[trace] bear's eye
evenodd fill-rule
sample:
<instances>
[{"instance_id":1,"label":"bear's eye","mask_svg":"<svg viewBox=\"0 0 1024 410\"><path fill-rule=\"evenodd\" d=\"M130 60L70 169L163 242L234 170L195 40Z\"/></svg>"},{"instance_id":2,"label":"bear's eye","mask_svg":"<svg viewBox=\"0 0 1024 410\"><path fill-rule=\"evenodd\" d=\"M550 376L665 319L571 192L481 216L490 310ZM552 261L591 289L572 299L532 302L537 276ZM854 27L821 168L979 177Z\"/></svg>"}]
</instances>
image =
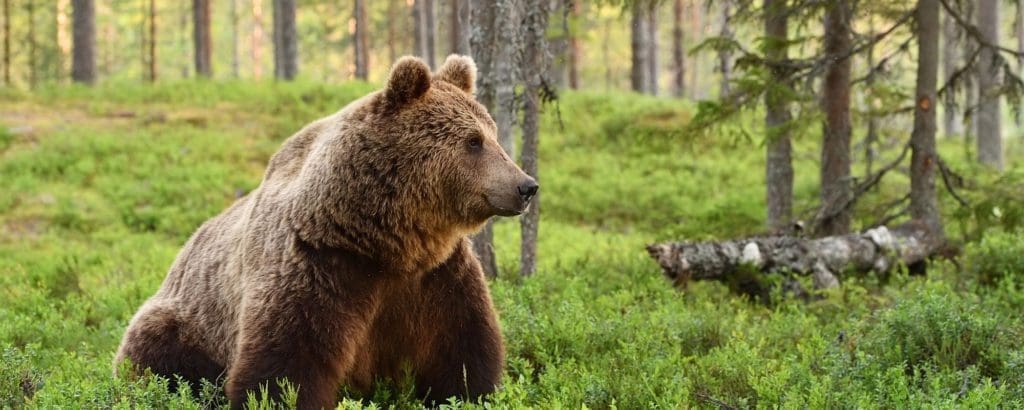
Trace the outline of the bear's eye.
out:
<instances>
[{"instance_id":1,"label":"bear's eye","mask_svg":"<svg viewBox=\"0 0 1024 410\"><path fill-rule=\"evenodd\" d=\"M473 136L475 137L470 138L467 143L468 148L472 150L479 150L482 146L482 138L478 136Z\"/></svg>"}]
</instances>

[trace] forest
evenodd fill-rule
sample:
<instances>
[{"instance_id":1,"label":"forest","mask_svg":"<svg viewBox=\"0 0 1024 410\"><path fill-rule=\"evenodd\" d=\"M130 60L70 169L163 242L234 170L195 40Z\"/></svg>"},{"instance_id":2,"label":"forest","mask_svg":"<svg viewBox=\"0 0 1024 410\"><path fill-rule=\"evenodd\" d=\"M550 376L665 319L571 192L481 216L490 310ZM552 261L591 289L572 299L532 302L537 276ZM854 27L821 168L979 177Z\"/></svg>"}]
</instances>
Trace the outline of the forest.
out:
<instances>
[{"instance_id":1,"label":"forest","mask_svg":"<svg viewBox=\"0 0 1024 410\"><path fill-rule=\"evenodd\" d=\"M443 408L1024 408L1024 2L994 0L131 0L2 0L0 76L0 408L230 408L222 379L171 390L174 380L148 373L137 378L111 368L118 345L137 309L160 288L178 252L201 225L259 187L271 156L299 129L386 85L394 62L413 55L435 70L452 54L470 56L477 66L475 98L495 120L500 147L542 187L522 216L493 218L471 239L499 319L506 357L498 390L479 398L450 397ZM369 393L338 385L338 408L430 408L406 381L379 380ZM246 409L296 408L302 389L280 379L280 398L263 390L247 396Z\"/></svg>"}]
</instances>

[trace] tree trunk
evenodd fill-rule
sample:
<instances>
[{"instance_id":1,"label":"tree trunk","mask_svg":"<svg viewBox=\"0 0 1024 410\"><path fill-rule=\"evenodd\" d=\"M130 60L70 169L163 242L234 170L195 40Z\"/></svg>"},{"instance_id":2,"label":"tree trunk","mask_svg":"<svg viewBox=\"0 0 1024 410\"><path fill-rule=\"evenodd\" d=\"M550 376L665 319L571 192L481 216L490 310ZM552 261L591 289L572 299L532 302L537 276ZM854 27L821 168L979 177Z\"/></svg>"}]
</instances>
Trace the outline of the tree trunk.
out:
<instances>
[{"instance_id":1,"label":"tree trunk","mask_svg":"<svg viewBox=\"0 0 1024 410\"><path fill-rule=\"evenodd\" d=\"M1017 1L1016 8L1017 14L1016 18L1015 35L1017 42L1017 51L1023 53L1024 53L1024 5ZM1018 73L1024 72L1024 54L1021 54L1018 58Z\"/></svg>"},{"instance_id":2,"label":"tree trunk","mask_svg":"<svg viewBox=\"0 0 1024 410\"><path fill-rule=\"evenodd\" d=\"M581 7L580 0L568 0L569 12L569 29L567 33L569 37L568 70L568 80L570 89L579 89L581 85L579 75L581 60L581 47L578 30L578 25L581 24Z\"/></svg>"},{"instance_id":3,"label":"tree trunk","mask_svg":"<svg viewBox=\"0 0 1024 410\"><path fill-rule=\"evenodd\" d=\"M523 126L523 145L520 161L524 171L539 182L538 167L538 147L540 96L542 84L542 76L548 67L546 32L548 17L547 0L527 0L526 5L527 14L525 23L526 37L524 48L524 59L522 66L525 70L525 80ZM520 268L522 276L531 276L536 270L538 232L540 219L540 196L536 195L521 219L521 249Z\"/></svg>"},{"instance_id":4,"label":"tree trunk","mask_svg":"<svg viewBox=\"0 0 1024 410\"><path fill-rule=\"evenodd\" d=\"M865 82L868 93L865 98L867 114L867 130L864 143L865 177L866 178L873 174L873 164L876 154L875 149L878 139L878 119L875 113L875 106L873 96L873 92L875 81L875 74L869 73ZM872 70L875 65L875 45L873 44L868 46L866 53L866 61L868 69ZM875 36L874 22L874 18L869 18L869 36Z\"/></svg>"},{"instance_id":5,"label":"tree trunk","mask_svg":"<svg viewBox=\"0 0 1024 410\"><path fill-rule=\"evenodd\" d=\"M3 33L4 40L3 47L4 73L3 71L4 79L4 84L8 86L12 85L10 73L11 59L10 46L11 26L10 22L11 18L10 11L10 0L3 0L3 10L4 18L3 27L4 35Z\"/></svg>"},{"instance_id":6,"label":"tree trunk","mask_svg":"<svg viewBox=\"0 0 1024 410\"><path fill-rule=\"evenodd\" d=\"M936 239L926 225L914 221L890 229L882 225L860 234L849 234L813 239L785 236L776 236L714 242L676 242L651 245L646 248L651 257L658 261L665 276L677 286L684 287L692 280L715 280L736 283L743 289L760 288L754 293L760 293L763 288L758 278L750 273L812 275L816 289L838 286L838 279L845 273L887 272L901 265L911 266L921 263L941 250L942 241Z\"/></svg>"},{"instance_id":7,"label":"tree trunk","mask_svg":"<svg viewBox=\"0 0 1024 410\"><path fill-rule=\"evenodd\" d=\"M95 13L93 0L74 0L72 12L73 16L72 57L72 77L73 81L92 85L95 81Z\"/></svg>"},{"instance_id":8,"label":"tree trunk","mask_svg":"<svg viewBox=\"0 0 1024 410\"><path fill-rule=\"evenodd\" d=\"M298 47L296 27L296 0L274 0L274 28L275 46L274 50L275 56L275 74L278 79L293 80L298 73Z\"/></svg>"},{"instance_id":9,"label":"tree trunk","mask_svg":"<svg viewBox=\"0 0 1024 410\"><path fill-rule=\"evenodd\" d=\"M1001 107L999 93L1001 82L1000 68L993 62L995 51L989 47L983 47L979 55L978 66L979 107L977 117L978 128L977 143L977 153L979 162L999 170L1003 170L1003 163L1001 129ZM999 14L1000 0L980 0L978 5L977 18L978 27L987 42L994 44L999 44L999 29L1000 25Z\"/></svg>"},{"instance_id":10,"label":"tree trunk","mask_svg":"<svg viewBox=\"0 0 1024 410\"><path fill-rule=\"evenodd\" d=\"M514 114L513 93L513 59L512 49L519 39L516 33L518 18L516 0L500 0L489 7L473 7L471 11L473 30L470 47L475 61L478 67L478 82L477 99L490 111L497 125L499 141L510 157L514 157L511 129L515 119ZM498 272L493 243L493 234L492 223L488 221L483 230L473 237L474 248L487 277L496 277Z\"/></svg>"},{"instance_id":11,"label":"tree trunk","mask_svg":"<svg viewBox=\"0 0 1024 410\"><path fill-rule=\"evenodd\" d=\"M721 80L719 92L719 96L728 96L731 92L731 83L732 66L731 51L724 49L718 50L719 70L721 76ZM720 26L720 31L719 36L725 38L732 38L733 34L730 26L731 0L722 0L719 5L721 7Z\"/></svg>"},{"instance_id":12,"label":"tree trunk","mask_svg":"<svg viewBox=\"0 0 1024 410\"><path fill-rule=\"evenodd\" d=\"M683 15L684 11L683 0L675 0L673 7L673 26L672 45L673 67L673 96L680 98L685 95L685 75L686 71L684 45Z\"/></svg>"},{"instance_id":13,"label":"tree trunk","mask_svg":"<svg viewBox=\"0 0 1024 410\"><path fill-rule=\"evenodd\" d=\"M912 218L923 222L937 238L945 237L939 213L934 180L938 161L935 138L936 130L936 86L938 71L939 11L940 7L939 0L918 0L916 13L918 46L918 61L916 87L916 101L914 115L914 126L911 138L912 155L911 160L911 177L910 212Z\"/></svg>"},{"instance_id":14,"label":"tree trunk","mask_svg":"<svg viewBox=\"0 0 1024 410\"><path fill-rule=\"evenodd\" d=\"M368 54L367 33L368 27L365 0L354 0L354 14L355 26L353 42L354 46L355 78L366 81L368 74Z\"/></svg>"},{"instance_id":15,"label":"tree trunk","mask_svg":"<svg viewBox=\"0 0 1024 410\"><path fill-rule=\"evenodd\" d=\"M652 0L649 4L649 9L647 13L648 22L646 27L648 31L647 37L648 43L648 73L647 77L648 83L648 93L652 95L658 95L659 63L659 48L657 23L658 7L660 2L656 0Z\"/></svg>"},{"instance_id":16,"label":"tree trunk","mask_svg":"<svg viewBox=\"0 0 1024 410\"><path fill-rule=\"evenodd\" d=\"M947 82L957 70L957 66L961 59L961 50L963 43L959 36L959 29L957 23L954 18L947 13L944 13L943 26L943 77ZM962 132L962 124L959 111L956 105L955 98L955 93L950 92L944 99L943 109L944 125L944 133L946 138L950 138Z\"/></svg>"},{"instance_id":17,"label":"tree trunk","mask_svg":"<svg viewBox=\"0 0 1024 410\"><path fill-rule=\"evenodd\" d=\"M232 58L231 66L232 78L236 79L240 77L240 58L239 35L239 23L240 17L238 11L238 0L229 0L231 25L231 40Z\"/></svg>"},{"instance_id":18,"label":"tree trunk","mask_svg":"<svg viewBox=\"0 0 1024 410\"><path fill-rule=\"evenodd\" d=\"M414 54L425 60L430 67L434 67L435 63L434 34L435 36L434 17L433 18L434 10L433 0L414 0L413 9L415 50Z\"/></svg>"},{"instance_id":19,"label":"tree trunk","mask_svg":"<svg viewBox=\"0 0 1024 410\"><path fill-rule=\"evenodd\" d=\"M262 77L263 34L262 17L262 0L252 0L251 7L253 19L250 37L250 54L253 73L253 78L258 79Z\"/></svg>"},{"instance_id":20,"label":"tree trunk","mask_svg":"<svg viewBox=\"0 0 1024 410\"><path fill-rule=\"evenodd\" d=\"M451 0L451 12L450 43L451 52L455 54L466 55L471 55L470 39L472 35L473 27L471 23L472 6L473 2L470 0Z\"/></svg>"},{"instance_id":21,"label":"tree trunk","mask_svg":"<svg viewBox=\"0 0 1024 410\"><path fill-rule=\"evenodd\" d=\"M850 146L851 125L850 114L850 78L851 58L843 56L849 52L851 45L851 8L848 0L836 0L825 11L824 43L825 53L829 61L825 75L822 99L823 109L825 116L820 173L820 201L825 218L821 220L816 233L825 236L841 235L849 232L851 219L850 210L840 208L851 198L851 169Z\"/></svg>"},{"instance_id":22,"label":"tree trunk","mask_svg":"<svg viewBox=\"0 0 1024 410\"><path fill-rule=\"evenodd\" d=\"M212 76L212 49L211 30L210 26L211 22L210 0L193 0L193 25L194 57L196 74L208 78Z\"/></svg>"},{"instance_id":23,"label":"tree trunk","mask_svg":"<svg viewBox=\"0 0 1024 410\"><path fill-rule=\"evenodd\" d=\"M26 7L28 22L28 36L27 41L29 49L28 57L29 81L30 89L34 89L37 84L37 60L36 56L37 52L35 18L35 0L27 0Z\"/></svg>"},{"instance_id":24,"label":"tree trunk","mask_svg":"<svg viewBox=\"0 0 1024 410\"><path fill-rule=\"evenodd\" d=\"M699 53L692 56L691 60L690 69L689 91L691 99L696 100L703 99L706 93L703 82L699 81L699 77L702 73L704 65L703 62L703 53ZM705 39L704 35L706 31L704 13L704 8L699 4L691 3L690 12L692 37L691 44L700 44Z\"/></svg>"},{"instance_id":25,"label":"tree trunk","mask_svg":"<svg viewBox=\"0 0 1024 410\"><path fill-rule=\"evenodd\" d=\"M631 82L632 90L636 92L643 93L647 91L650 83L648 77L650 73L650 59L649 42L648 36L650 31L647 27L649 20L646 15L648 11L647 1L643 0L634 0L632 7L631 40L632 59L631 76Z\"/></svg>"},{"instance_id":26,"label":"tree trunk","mask_svg":"<svg viewBox=\"0 0 1024 410\"><path fill-rule=\"evenodd\" d=\"M766 194L767 222L769 229L777 230L785 227L792 220L792 206L793 174L789 124L791 117L788 102L782 92L769 90L765 95L767 140L766 171ZM770 61L777 62L787 60L788 12L787 0L764 0L765 20L765 36L771 40L774 45L765 53ZM771 70L773 82L777 87L792 87L791 81L783 69L776 67Z\"/></svg>"},{"instance_id":27,"label":"tree trunk","mask_svg":"<svg viewBox=\"0 0 1024 410\"><path fill-rule=\"evenodd\" d=\"M398 59L396 42L398 41L395 31L395 25L399 20L399 14L397 9L398 3L396 0L389 0L387 8L387 21L386 34L387 38L389 62L394 62Z\"/></svg>"},{"instance_id":28,"label":"tree trunk","mask_svg":"<svg viewBox=\"0 0 1024 410\"><path fill-rule=\"evenodd\" d=\"M148 18L149 22L148 49L148 81L152 83L156 82L157 76L156 41L156 11L155 0L150 0Z\"/></svg>"}]
</instances>

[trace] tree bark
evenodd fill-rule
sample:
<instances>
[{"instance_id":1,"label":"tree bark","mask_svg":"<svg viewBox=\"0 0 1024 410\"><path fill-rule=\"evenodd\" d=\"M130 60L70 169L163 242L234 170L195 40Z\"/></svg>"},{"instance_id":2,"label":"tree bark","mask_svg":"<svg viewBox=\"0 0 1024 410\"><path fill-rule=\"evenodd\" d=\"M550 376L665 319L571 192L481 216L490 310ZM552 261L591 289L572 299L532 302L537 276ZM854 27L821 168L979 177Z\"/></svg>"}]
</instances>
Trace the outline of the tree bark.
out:
<instances>
[{"instance_id":1,"label":"tree bark","mask_svg":"<svg viewBox=\"0 0 1024 410\"><path fill-rule=\"evenodd\" d=\"M262 15L262 0L252 0L251 7L253 19L250 36L250 53L253 77L254 79L258 79L262 77L263 36Z\"/></svg>"},{"instance_id":2,"label":"tree bark","mask_svg":"<svg viewBox=\"0 0 1024 410\"><path fill-rule=\"evenodd\" d=\"M788 127L791 117L788 102L782 92L770 90L765 94L767 139L766 170L766 192L767 224L770 229L777 230L783 228L792 220L793 170L792 166L790 134ZM772 44L766 52L767 57L772 61L783 61L788 58L787 42L788 30L788 11L787 0L764 0L765 20L765 34ZM782 69L776 68L771 73L775 87L792 87L791 81Z\"/></svg>"},{"instance_id":3,"label":"tree bark","mask_svg":"<svg viewBox=\"0 0 1024 410\"><path fill-rule=\"evenodd\" d=\"M499 142L510 157L514 157L511 129L515 120L513 99L514 81L513 63L513 50L519 39L517 35L518 7L515 0L500 0L488 7L473 7L471 16L474 28L470 46L478 69L477 100L488 108L497 125ZM473 237L474 248L487 277L496 277L498 272L496 257L494 252L492 223L488 221L483 230Z\"/></svg>"},{"instance_id":4,"label":"tree bark","mask_svg":"<svg viewBox=\"0 0 1024 410\"><path fill-rule=\"evenodd\" d=\"M212 76L212 58L211 19L210 0L193 0L193 29L194 51L194 58L196 74L208 78Z\"/></svg>"},{"instance_id":5,"label":"tree bark","mask_svg":"<svg viewBox=\"0 0 1024 410\"><path fill-rule=\"evenodd\" d=\"M936 86L938 71L939 11L940 7L939 0L919 0L917 6L918 61L916 87L916 101L914 115L914 126L911 138L912 155L911 160L911 180L910 209L911 217L924 223L936 237L945 237L939 213L935 187L935 171L938 161L935 138L936 130Z\"/></svg>"},{"instance_id":6,"label":"tree bark","mask_svg":"<svg viewBox=\"0 0 1024 410\"><path fill-rule=\"evenodd\" d=\"M155 84L157 77L156 41L156 11L155 0L149 0L149 7L148 18L149 22L148 49L148 81Z\"/></svg>"},{"instance_id":7,"label":"tree bark","mask_svg":"<svg viewBox=\"0 0 1024 410\"><path fill-rule=\"evenodd\" d=\"M578 25L581 24L581 7L580 0L568 0L569 12L569 29L567 34L569 37L568 74L569 89L579 89L581 86L579 73L581 61L581 45L578 31Z\"/></svg>"},{"instance_id":8,"label":"tree bark","mask_svg":"<svg viewBox=\"0 0 1024 410\"><path fill-rule=\"evenodd\" d=\"M366 80L368 76L368 55L367 32L368 28L366 6L364 0L354 0L354 14L355 26L353 42L354 46L355 76L357 79Z\"/></svg>"},{"instance_id":9,"label":"tree bark","mask_svg":"<svg viewBox=\"0 0 1024 410\"><path fill-rule=\"evenodd\" d=\"M729 95L731 91L731 82L732 66L731 51L724 49L718 50L719 70L721 75L721 79L719 95L724 96ZM719 36L725 38L732 38L733 34L730 26L731 0L722 0L718 6L721 7L720 26L720 31Z\"/></svg>"},{"instance_id":10,"label":"tree bark","mask_svg":"<svg viewBox=\"0 0 1024 410\"><path fill-rule=\"evenodd\" d=\"M470 40L472 33L473 27L471 23L472 6L473 2L470 0L451 0L451 15L450 42L451 52L455 54L468 55L472 55Z\"/></svg>"},{"instance_id":11,"label":"tree bark","mask_svg":"<svg viewBox=\"0 0 1024 410\"><path fill-rule=\"evenodd\" d=\"M238 11L238 0L229 0L230 10L231 32L231 47L232 53L231 68L232 78L236 79L240 77L240 58L239 35L239 25L240 17Z\"/></svg>"},{"instance_id":12,"label":"tree bark","mask_svg":"<svg viewBox=\"0 0 1024 410\"><path fill-rule=\"evenodd\" d=\"M11 55L10 48L11 25L10 22L11 18L10 11L10 0L3 0L3 12L4 16L3 27L3 34L4 40L3 47L4 73L3 71L4 79L4 84L8 86L12 85L10 73L11 60L10 55Z\"/></svg>"},{"instance_id":13,"label":"tree bark","mask_svg":"<svg viewBox=\"0 0 1024 410\"><path fill-rule=\"evenodd\" d=\"M691 281L706 280L731 281L757 280L748 276L753 272L767 274L789 273L813 277L816 289L835 287L844 273L888 272L902 264L908 266L921 263L941 250L942 242L923 222L912 221L893 228L882 226L868 230L863 233L832 236L816 239L786 236L775 236L713 242L673 242L647 246L648 253L660 264L665 276L677 286L684 287Z\"/></svg>"},{"instance_id":14,"label":"tree bark","mask_svg":"<svg viewBox=\"0 0 1024 410\"><path fill-rule=\"evenodd\" d=\"M387 22L386 31L389 62L394 62L398 59L396 42L398 41L395 31L395 24L399 21L398 4L397 0L389 0L387 8Z\"/></svg>"},{"instance_id":15,"label":"tree bark","mask_svg":"<svg viewBox=\"0 0 1024 410\"><path fill-rule=\"evenodd\" d=\"M435 59L434 38L435 34L434 19L434 9L433 0L414 0L413 9L415 50L414 53L425 60L430 67L435 67Z\"/></svg>"},{"instance_id":16,"label":"tree bark","mask_svg":"<svg viewBox=\"0 0 1024 410\"><path fill-rule=\"evenodd\" d=\"M274 50L275 56L275 74L278 79L293 80L298 73L298 47L296 25L296 0L274 0L274 28L275 46Z\"/></svg>"},{"instance_id":17,"label":"tree bark","mask_svg":"<svg viewBox=\"0 0 1024 410\"><path fill-rule=\"evenodd\" d=\"M959 37L959 31L957 23L948 13L944 13L943 23L943 77L947 82L957 70L957 66L961 59L961 49L964 45L962 40ZM960 114L955 102L954 93L949 93L944 100L943 108L944 130L944 134L947 139L963 132Z\"/></svg>"},{"instance_id":18,"label":"tree bark","mask_svg":"<svg viewBox=\"0 0 1024 410\"><path fill-rule=\"evenodd\" d=\"M648 73L647 77L648 83L647 92L652 95L658 95L659 89L658 85L660 66L659 62L658 19L657 21L659 0L652 0L649 4L649 9L647 13L647 17L648 21L646 26L648 33L646 37L648 40Z\"/></svg>"},{"instance_id":19,"label":"tree bark","mask_svg":"<svg viewBox=\"0 0 1024 410\"><path fill-rule=\"evenodd\" d=\"M867 129L864 143L865 177L869 177L873 172L873 165L876 155L875 147L878 140L878 119L875 113L875 105L872 93L875 82L875 74L869 73L865 82L868 93L865 98L866 102ZM870 71L875 65L875 44L867 46L866 55L866 63ZM875 36L874 19L869 17L869 36Z\"/></svg>"},{"instance_id":20,"label":"tree bark","mask_svg":"<svg viewBox=\"0 0 1024 410\"><path fill-rule=\"evenodd\" d=\"M93 0L73 0L73 13L72 57L72 79L76 82L88 84L93 84L95 80L95 13Z\"/></svg>"},{"instance_id":21,"label":"tree bark","mask_svg":"<svg viewBox=\"0 0 1024 410\"><path fill-rule=\"evenodd\" d=\"M675 0L673 7L672 55L673 57L673 96L680 98L685 95L685 83L686 65L684 49L684 40L683 17L684 9L683 0Z\"/></svg>"},{"instance_id":22,"label":"tree bark","mask_svg":"<svg viewBox=\"0 0 1024 410\"><path fill-rule=\"evenodd\" d=\"M851 220L850 209L841 208L851 197L851 168L850 145L851 128L850 111L850 75L851 59L843 56L849 52L851 45L851 8L848 0L836 0L826 9L825 16L824 51L829 61L825 75L822 99L823 109L825 116L820 173L820 199L825 218L820 221L816 234L824 236L842 235L849 232Z\"/></svg>"},{"instance_id":23,"label":"tree bark","mask_svg":"<svg viewBox=\"0 0 1024 410\"><path fill-rule=\"evenodd\" d=\"M979 106L977 116L977 153L979 162L999 170L1003 170L1002 140L1001 133L1001 105L999 91L1001 84L1000 68L994 63L995 51L990 47L983 47L979 55L978 68ZM1000 0L980 0L978 5L977 18L978 27L985 40L991 44L999 44L999 14Z\"/></svg>"},{"instance_id":24,"label":"tree bark","mask_svg":"<svg viewBox=\"0 0 1024 410\"><path fill-rule=\"evenodd\" d=\"M26 7L28 22L28 43L29 51L28 55L29 83L30 89L35 89L37 82L37 65L36 56L37 52L35 18L35 0L27 0Z\"/></svg>"},{"instance_id":25,"label":"tree bark","mask_svg":"<svg viewBox=\"0 0 1024 410\"><path fill-rule=\"evenodd\" d=\"M631 76L631 82L632 90L636 92L643 93L647 92L649 87L650 81L648 77L650 74L650 60L649 41L648 36L651 32L647 27L650 21L647 17L648 9L647 1L643 0L634 0L632 7L631 40L632 59Z\"/></svg>"},{"instance_id":26,"label":"tree bark","mask_svg":"<svg viewBox=\"0 0 1024 410\"><path fill-rule=\"evenodd\" d=\"M523 113L523 145L520 161L524 171L539 182L538 165L539 115L542 77L548 66L546 32L548 17L548 0L527 0L525 9L527 14L525 23L526 37L524 51L525 84ZM530 276L536 271L537 242L540 218L540 196L536 195L521 219L521 247L520 270L522 276Z\"/></svg>"}]
</instances>

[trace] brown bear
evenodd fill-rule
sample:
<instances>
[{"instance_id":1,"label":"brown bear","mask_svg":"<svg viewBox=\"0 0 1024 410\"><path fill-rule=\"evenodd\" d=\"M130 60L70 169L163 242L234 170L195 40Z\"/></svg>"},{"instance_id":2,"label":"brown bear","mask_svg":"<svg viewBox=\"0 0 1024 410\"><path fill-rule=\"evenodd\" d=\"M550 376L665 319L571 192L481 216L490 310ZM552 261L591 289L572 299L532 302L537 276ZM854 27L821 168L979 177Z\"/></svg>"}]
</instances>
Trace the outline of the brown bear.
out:
<instances>
[{"instance_id":1,"label":"brown bear","mask_svg":"<svg viewBox=\"0 0 1024 410\"><path fill-rule=\"evenodd\" d=\"M224 380L226 394L234 407L240 407L247 395L265 385L277 396L277 379L286 379L298 387L298 408L333 408L341 385L365 393L376 380L412 380L420 397L433 403L453 396L470 399L494 391L502 375L504 348L488 288L468 237L494 215L512 216L524 212L539 185L513 162L496 141L496 125L484 107L474 101L475 65L471 58L452 55L435 74L419 59L404 57L393 66L385 89L366 95L335 114L312 123L287 140L271 159L260 186L199 228L178 255L160 289L133 316L115 358L115 366L129 358L134 373L146 369L173 380L177 375L192 385L201 379Z\"/></svg>"}]
</instances>

